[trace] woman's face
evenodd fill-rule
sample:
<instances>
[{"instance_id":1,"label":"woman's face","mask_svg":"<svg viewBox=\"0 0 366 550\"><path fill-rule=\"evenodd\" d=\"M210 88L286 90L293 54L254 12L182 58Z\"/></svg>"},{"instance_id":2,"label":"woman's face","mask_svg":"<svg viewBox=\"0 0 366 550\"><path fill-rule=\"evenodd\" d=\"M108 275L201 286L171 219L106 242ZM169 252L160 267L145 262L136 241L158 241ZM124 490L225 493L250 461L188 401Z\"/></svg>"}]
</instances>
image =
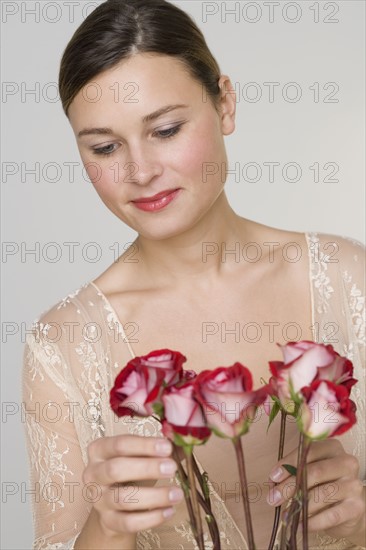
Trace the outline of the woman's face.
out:
<instances>
[{"instance_id":1,"label":"woman's face","mask_svg":"<svg viewBox=\"0 0 366 550\"><path fill-rule=\"evenodd\" d=\"M82 161L97 192L107 207L119 218L145 238L160 239L174 236L190 229L205 216L222 192L226 177L226 167L227 159L223 136L234 131L235 97L228 77L221 76L219 84L222 88L221 111L217 113L202 86L189 76L179 61L171 57L154 54L137 54L117 66L102 73L80 91L71 104L69 111L69 119L75 134ZM154 116L147 117L163 108L184 105Z\"/></svg>"}]
</instances>

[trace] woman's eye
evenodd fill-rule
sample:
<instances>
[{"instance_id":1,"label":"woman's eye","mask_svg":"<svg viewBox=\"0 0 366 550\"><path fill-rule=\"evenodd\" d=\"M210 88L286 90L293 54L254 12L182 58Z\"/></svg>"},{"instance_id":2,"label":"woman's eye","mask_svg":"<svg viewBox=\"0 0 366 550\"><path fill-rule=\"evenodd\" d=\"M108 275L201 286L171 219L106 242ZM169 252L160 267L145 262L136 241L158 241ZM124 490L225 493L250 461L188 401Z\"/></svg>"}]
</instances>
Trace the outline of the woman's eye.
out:
<instances>
[{"instance_id":1,"label":"woman's eye","mask_svg":"<svg viewBox=\"0 0 366 550\"><path fill-rule=\"evenodd\" d=\"M153 135L158 137L158 139L168 139L174 136L180 131L182 124L181 124L174 127L164 130L155 131ZM108 156L112 154L116 149L116 144L111 144L98 148L93 148L93 154L103 156Z\"/></svg>"},{"instance_id":2,"label":"woman's eye","mask_svg":"<svg viewBox=\"0 0 366 550\"><path fill-rule=\"evenodd\" d=\"M174 136L180 131L182 124L176 126L165 130L161 130L154 132L153 136L154 135L158 135L156 136L160 139L168 139Z\"/></svg>"},{"instance_id":3,"label":"woman's eye","mask_svg":"<svg viewBox=\"0 0 366 550\"><path fill-rule=\"evenodd\" d=\"M93 149L93 153L97 155L107 156L114 152L115 150L114 146L117 144L110 144L100 148L95 148Z\"/></svg>"}]
</instances>

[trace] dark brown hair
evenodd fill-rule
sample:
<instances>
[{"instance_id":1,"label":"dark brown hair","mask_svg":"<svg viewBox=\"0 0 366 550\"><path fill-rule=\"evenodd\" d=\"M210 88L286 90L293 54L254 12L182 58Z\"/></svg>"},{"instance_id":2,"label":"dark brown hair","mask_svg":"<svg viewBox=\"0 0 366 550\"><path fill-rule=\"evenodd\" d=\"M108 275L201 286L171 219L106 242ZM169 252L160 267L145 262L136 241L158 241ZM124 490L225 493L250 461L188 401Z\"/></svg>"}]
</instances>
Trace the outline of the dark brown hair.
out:
<instances>
[{"instance_id":1,"label":"dark brown hair","mask_svg":"<svg viewBox=\"0 0 366 550\"><path fill-rule=\"evenodd\" d=\"M62 56L59 75L59 91L64 112L68 117L68 110L71 103L80 90L97 75L136 53L148 52L172 56L182 63L184 68L190 76L203 85L209 98L217 111L220 94L218 83L220 72L219 66L209 49L202 33L193 20L186 12L165 0L107 0L90 13L73 35Z\"/></svg>"}]
</instances>

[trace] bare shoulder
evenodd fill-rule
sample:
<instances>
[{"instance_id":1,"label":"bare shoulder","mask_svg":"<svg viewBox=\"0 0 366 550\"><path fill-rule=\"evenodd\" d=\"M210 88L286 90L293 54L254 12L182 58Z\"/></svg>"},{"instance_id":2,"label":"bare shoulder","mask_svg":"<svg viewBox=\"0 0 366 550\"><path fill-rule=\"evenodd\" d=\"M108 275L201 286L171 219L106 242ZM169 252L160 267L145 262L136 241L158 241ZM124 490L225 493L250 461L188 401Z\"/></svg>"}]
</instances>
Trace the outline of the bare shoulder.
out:
<instances>
[{"instance_id":1,"label":"bare shoulder","mask_svg":"<svg viewBox=\"0 0 366 550\"><path fill-rule=\"evenodd\" d=\"M337 259L343 263L351 263L356 260L362 260L365 256L366 249L364 244L355 238L333 234L311 231L303 232L287 230L268 226L254 222L250 222L250 227L253 235L255 235L258 241L263 243L267 242L284 249L298 246L303 252L310 248L319 251L327 256L334 255Z\"/></svg>"},{"instance_id":2,"label":"bare shoulder","mask_svg":"<svg viewBox=\"0 0 366 550\"><path fill-rule=\"evenodd\" d=\"M132 291L141 289L143 286L143 269L141 257L136 243L132 243L130 247L112 264L102 273L92 281L100 290L108 299L115 294L125 294Z\"/></svg>"},{"instance_id":3,"label":"bare shoulder","mask_svg":"<svg viewBox=\"0 0 366 550\"><path fill-rule=\"evenodd\" d=\"M248 245L252 244L260 248L263 255L271 256L275 259L277 264L284 263L291 263L291 258L294 259L292 263L301 263L300 258L306 260L307 254L308 244L305 232L289 230L269 226L249 220L244 220L246 230Z\"/></svg>"}]
</instances>

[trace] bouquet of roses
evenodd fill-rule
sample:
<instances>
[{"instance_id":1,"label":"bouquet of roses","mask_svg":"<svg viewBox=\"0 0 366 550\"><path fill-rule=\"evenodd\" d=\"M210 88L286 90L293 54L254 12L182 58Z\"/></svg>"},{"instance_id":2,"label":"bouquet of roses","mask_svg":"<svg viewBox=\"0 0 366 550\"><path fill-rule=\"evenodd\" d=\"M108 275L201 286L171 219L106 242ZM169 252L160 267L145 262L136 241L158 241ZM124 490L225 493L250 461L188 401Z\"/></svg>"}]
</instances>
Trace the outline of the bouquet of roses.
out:
<instances>
[{"instance_id":1,"label":"bouquet of roses","mask_svg":"<svg viewBox=\"0 0 366 550\"><path fill-rule=\"evenodd\" d=\"M283 513L280 530L279 550L296 549L296 538L301 512L303 524L303 548L308 549L307 524L307 503L306 458L312 441L344 433L356 422L354 402L349 398L351 388L355 383L352 362L336 353L331 345L318 344L308 341L289 343L281 348L284 358L283 362L273 361L269 363L272 376L268 382L254 391L251 372L239 362L231 366L206 370L198 374L190 370L184 370L182 365L187 360L180 352L164 349L153 351L143 357L135 357L121 370L110 393L110 403L113 410L118 416L153 416L162 423L162 433L172 441L180 482L184 492L191 528L199 549L204 550L203 528L200 511L202 507L215 550L220 550L220 538L217 523L212 511L207 474L199 471L193 452L194 446L204 444L212 434L232 440L237 460L248 544L251 550L255 550L255 545L249 504L242 438L249 430L259 406L263 405L268 415L270 425L278 413L281 413L281 428L278 457L282 459L287 415L295 416L300 433L297 469L284 464L296 478L295 496ZM269 549L274 549L280 519L281 508L277 506ZM332 424L321 422L331 410L334 420ZM183 467L180 458L180 448L186 457L187 472Z\"/></svg>"}]
</instances>

